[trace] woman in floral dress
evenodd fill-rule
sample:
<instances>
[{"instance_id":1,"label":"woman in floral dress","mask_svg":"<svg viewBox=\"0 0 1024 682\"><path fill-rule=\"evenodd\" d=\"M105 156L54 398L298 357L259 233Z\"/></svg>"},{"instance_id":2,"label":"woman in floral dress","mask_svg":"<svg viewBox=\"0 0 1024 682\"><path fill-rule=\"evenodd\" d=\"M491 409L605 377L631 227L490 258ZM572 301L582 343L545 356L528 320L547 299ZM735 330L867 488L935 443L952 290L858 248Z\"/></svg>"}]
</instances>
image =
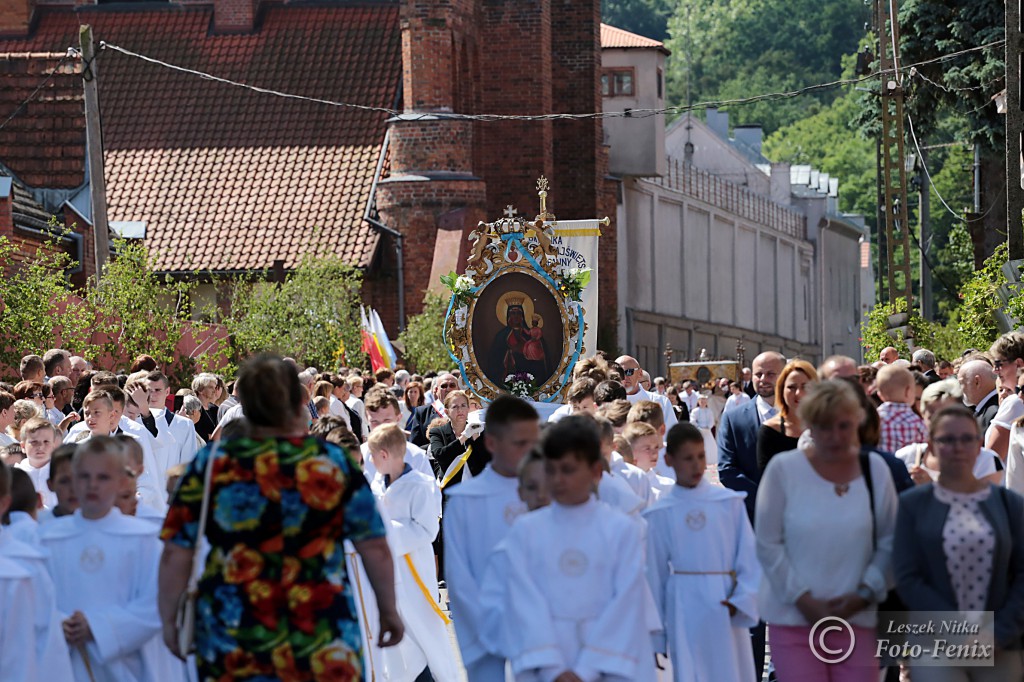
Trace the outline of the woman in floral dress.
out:
<instances>
[{"instance_id":1,"label":"woman in floral dress","mask_svg":"<svg viewBox=\"0 0 1024 682\"><path fill-rule=\"evenodd\" d=\"M210 550L199 587L195 641L199 680L269 680L325 682L363 679L360 629L345 567L343 540L351 540L361 556L376 595L380 615L382 647L398 643L403 630L395 605L392 561L372 493L362 473L340 447L307 436L305 408L295 367L277 357L262 356L248 363L238 375L238 389L251 434L201 450L178 485L162 531L165 547L160 569L160 607L166 643L176 654L175 606L186 587L196 545L205 469L211 455L215 451L206 532Z\"/></svg>"}]
</instances>

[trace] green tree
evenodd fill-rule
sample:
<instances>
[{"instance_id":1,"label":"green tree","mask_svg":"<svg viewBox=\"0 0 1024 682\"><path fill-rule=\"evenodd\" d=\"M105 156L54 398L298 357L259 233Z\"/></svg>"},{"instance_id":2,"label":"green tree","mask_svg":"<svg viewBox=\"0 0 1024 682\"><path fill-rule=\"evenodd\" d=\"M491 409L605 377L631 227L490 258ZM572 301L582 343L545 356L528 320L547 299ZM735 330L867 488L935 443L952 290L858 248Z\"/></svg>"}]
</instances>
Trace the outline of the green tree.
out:
<instances>
[{"instance_id":1,"label":"green tree","mask_svg":"<svg viewBox=\"0 0 1024 682\"><path fill-rule=\"evenodd\" d=\"M672 4L667 0L602 0L602 22L655 40L664 41L668 35L667 23L672 11Z\"/></svg>"},{"instance_id":2,"label":"green tree","mask_svg":"<svg viewBox=\"0 0 1024 682\"><path fill-rule=\"evenodd\" d=\"M41 246L25 260L15 258L19 248L5 237L0 237L0 263L11 264L8 275L0 278L0 365L8 368L16 373L21 359L26 354L35 353L40 354L58 343L78 353L92 355L95 349L89 341L91 334L91 319L86 308L80 305L66 274L76 263L61 249L56 237ZM56 230L56 222L50 225Z\"/></svg>"},{"instance_id":3,"label":"green tree","mask_svg":"<svg viewBox=\"0 0 1024 682\"><path fill-rule=\"evenodd\" d=\"M288 274L283 283L275 284L256 277L243 278L230 283L230 311L220 319L230 335L233 362L238 362L255 353L274 352L290 356L305 364L327 371L337 369L340 363L340 348L345 348L345 364L352 367L362 366L366 359L361 350L359 312L362 277L361 272L334 256L307 254L295 270Z\"/></svg>"},{"instance_id":4,"label":"green tree","mask_svg":"<svg viewBox=\"0 0 1024 682\"><path fill-rule=\"evenodd\" d=\"M869 10L860 0L841 0L825 3L808 0L689 0L677 4L669 22L670 38L666 45L673 52L667 65L668 101L674 104L686 104L688 86L692 102L719 100L793 89L837 79L841 73L843 56L856 51ZM769 134L782 127L813 113L836 98L836 91L823 90L790 100L727 108L735 124L761 124Z\"/></svg>"},{"instance_id":5,"label":"green tree","mask_svg":"<svg viewBox=\"0 0 1024 682\"><path fill-rule=\"evenodd\" d=\"M453 362L449 355L443 336L443 328L450 298L427 292L424 298L424 307L420 314L410 317L405 330L397 338L404 346L404 356L414 370L418 372L446 370L452 366Z\"/></svg>"},{"instance_id":6,"label":"green tree","mask_svg":"<svg viewBox=\"0 0 1024 682\"><path fill-rule=\"evenodd\" d=\"M165 370L175 383L190 380L195 370L195 358L181 358L176 350L182 336L197 332L201 328L189 320L189 298L195 284L156 274L156 259L141 243L118 240L114 243L115 257L105 265L98 285L90 285L85 295L85 305L91 318L97 357L102 366L114 367L141 354L151 355Z\"/></svg>"}]
</instances>

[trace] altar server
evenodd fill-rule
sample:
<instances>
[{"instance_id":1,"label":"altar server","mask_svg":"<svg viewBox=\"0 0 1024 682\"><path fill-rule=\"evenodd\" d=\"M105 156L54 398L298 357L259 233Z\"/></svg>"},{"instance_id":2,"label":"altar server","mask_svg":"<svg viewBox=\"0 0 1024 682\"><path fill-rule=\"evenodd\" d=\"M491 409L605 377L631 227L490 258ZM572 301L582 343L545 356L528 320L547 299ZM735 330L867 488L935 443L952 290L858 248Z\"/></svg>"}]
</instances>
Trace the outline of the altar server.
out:
<instances>
[{"instance_id":1,"label":"altar server","mask_svg":"<svg viewBox=\"0 0 1024 682\"><path fill-rule=\"evenodd\" d=\"M517 469L520 462L533 447L539 437L539 416L534 408L522 400L509 396L500 396L488 408L484 435L486 447L493 459L479 475L449 490L444 519L445 570L451 601L451 609L462 658L470 682L494 682L504 679L505 657L485 644L487 628L487 610L481 603L481 584L492 550L507 534L514 520L526 510L517 493Z\"/></svg>"},{"instance_id":2,"label":"altar server","mask_svg":"<svg viewBox=\"0 0 1024 682\"><path fill-rule=\"evenodd\" d=\"M407 650L414 650L414 654L406 657L407 661L423 661L413 667L411 680L416 677L425 663L436 682L455 682L461 678L454 661L454 653L446 626L449 620L440 607L437 578L432 544L438 533L441 513L441 494L434 476L413 469L406 457L406 435L397 424L383 424L371 430L367 443L376 471L371 487L378 501L378 507L386 525L388 543L395 559L397 606L406 628ZM368 413L372 400L372 395L367 402ZM406 641L395 647L401 651Z\"/></svg>"},{"instance_id":3,"label":"altar server","mask_svg":"<svg viewBox=\"0 0 1024 682\"><path fill-rule=\"evenodd\" d=\"M504 615L504 636L516 680L567 680L646 681L656 679L651 641L645 616L646 594L642 532L638 522L598 501L592 493L604 469L597 426L587 417L569 416L547 429L541 446L553 504L519 518L499 548L507 565L507 585Z\"/></svg>"},{"instance_id":4,"label":"altar server","mask_svg":"<svg viewBox=\"0 0 1024 682\"><path fill-rule=\"evenodd\" d=\"M104 436L93 436L76 450L72 465L75 491L80 507L73 515L55 519L42 527L40 534L43 547L49 551L48 565L54 582L65 638L70 648L74 681L107 680L115 682L142 682L156 679L156 669L144 654L144 648L160 632L161 624L157 609L157 571L161 546L149 523L123 515L113 507L123 479L126 460L122 446L115 439Z\"/></svg>"},{"instance_id":5,"label":"altar server","mask_svg":"<svg viewBox=\"0 0 1024 682\"><path fill-rule=\"evenodd\" d=\"M647 522L647 577L665 627L665 640L656 648L671 655L673 676L676 682L755 681L755 670L749 629L758 623L757 595L762 573L756 556L755 541L743 501L745 494L710 484L704 477L706 467L704 439L698 427L682 421L668 432L666 460L676 473L676 485L643 514Z\"/></svg>"},{"instance_id":6,"label":"altar server","mask_svg":"<svg viewBox=\"0 0 1024 682\"><path fill-rule=\"evenodd\" d=\"M0 622L0 677L21 682L54 682L71 678L71 664L68 650L56 611L54 588L46 567L46 553L38 547L27 544L14 538L7 528L0 527L0 613L4 615ZM11 470L0 464L0 517L6 512L11 502Z\"/></svg>"}]
</instances>

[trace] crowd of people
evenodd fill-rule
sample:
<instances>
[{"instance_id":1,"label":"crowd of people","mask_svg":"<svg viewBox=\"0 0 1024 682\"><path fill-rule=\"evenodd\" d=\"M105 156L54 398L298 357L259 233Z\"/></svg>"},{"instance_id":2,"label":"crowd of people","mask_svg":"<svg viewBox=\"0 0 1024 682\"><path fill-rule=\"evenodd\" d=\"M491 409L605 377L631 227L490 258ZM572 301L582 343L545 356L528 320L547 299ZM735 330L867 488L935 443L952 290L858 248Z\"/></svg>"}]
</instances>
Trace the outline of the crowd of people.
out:
<instances>
[{"instance_id":1,"label":"crowd of people","mask_svg":"<svg viewBox=\"0 0 1024 682\"><path fill-rule=\"evenodd\" d=\"M984 351L971 349L949 363L920 348L907 358L886 347L873 365L836 355L816 365L766 350L733 377L678 385L647 373L635 357L592 356L578 361L558 409L506 396L483 402L456 372L420 376L401 370L323 372L274 355L251 358L231 379L203 372L178 388L151 357L141 355L123 373L102 370L60 348L22 359L19 382L0 385L0 678L15 680L135 681L233 680L542 680L546 682L621 680L836 682L890 680L1024 680L1024 333L1010 332ZM985 668L881 661L874 646L879 611L994 612L994 654ZM831 617L849 625L829 631L820 645L848 655L828 663L816 652L815 625ZM195 598L194 649L183 638L182 605Z\"/></svg>"}]
</instances>

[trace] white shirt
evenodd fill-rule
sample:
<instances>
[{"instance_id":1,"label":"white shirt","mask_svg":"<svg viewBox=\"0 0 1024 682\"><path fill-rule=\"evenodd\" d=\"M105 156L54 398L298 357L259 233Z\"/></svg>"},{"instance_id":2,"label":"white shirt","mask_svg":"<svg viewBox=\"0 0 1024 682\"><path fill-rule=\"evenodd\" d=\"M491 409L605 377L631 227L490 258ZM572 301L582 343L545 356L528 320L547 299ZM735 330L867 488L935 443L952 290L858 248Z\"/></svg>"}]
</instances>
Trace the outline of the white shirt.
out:
<instances>
[{"instance_id":1,"label":"white shirt","mask_svg":"<svg viewBox=\"0 0 1024 682\"><path fill-rule=\"evenodd\" d=\"M649 400L658 403L662 408L664 421L666 432L678 422L677 418L671 404L666 396L655 393L650 393L638 386L637 392L631 395L627 393L627 399L632 405L642 400Z\"/></svg>"},{"instance_id":2,"label":"white shirt","mask_svg":"<svg viewBox=\"0 0 1024 682\"><path fill-rule=\"evenodd\" d=\"M755 399L756 407L760 418L760 422L763 423L769 419L770 419L778 414L778 410L774 406L770 404L762 397L759 394Z\"/></svg>"},{"instance_id":3,"label":"white shirt","mask_svg":"<svg viewBox=\"0 0 1024 682\"><path fill-rule=\"evenodd\" d=\"M46 414L47 418L52 424L56 426L60 424L66 416L62 411L54 407L46 410Z\"/></svg>"},{"instance_id":4,"label":"white shirt","mask_svg":"<svg viewBox=\"0 0 1024 682\"><path fill-rule=\"evenodd\" d=\"M548 423L555 423L563 418L572 414L572 410L571 405L565 404L556 409L548 418Z\"/></svg>"},{"instance_id":5,"label":"white shirt","mask_svg":"<svg viewBox=\"0 0 1024 682\"><path fill-rule=\"evenodd\" d=\"M830 599L855 592L862 583L874 592L875 602L883 600L887 594L886 572L890 563L898 502L888 467L878 454L869 455L875 502L874 525L865 480L862 475L851 481L843 494L839 494L835 485L821 477L813 468L803 451L797 449L776 455L765 471L758 487L755 528L758 558L765 572L758 598L762 619L773 625L811 626L794 604L797 598L808 590L817 599ZM873 627L876 619L876 602L848 619L854 626ZM872 546L873 525L877 526L877 548Z\"/></svg>"},{"instance_id":6,"label":"white shirt","mask_svg":"<svg viewBox=\"0 0 1024 682\"><path fill-rule=\"evenodd\" d=\"M688 409L691 413L697 407L697 403L700 395L697 391L690 393L684 391L678 394L679 400L686 405Z\"/></svg>"},{"instance_id":7,"label":"white shirt","mask_svg":"<svg viewBox=\"0 0 1024 682\"><path fill-rule=\"evenodd\" d=\"M42 495L44 508L51 509L57 504L56 494L49 490L47 482L49 476L50 466L49 460L41 467L37 468L31 465L30 461L26 458L14 466L26 472L30 477L37 492Z\"/></svg>"},{"instance_id":8,"label":"white shirt","mask_svg":"<svg viewBox=\"0 0 1024 682\"><path fill-rule=\"evenodd\" d=\"M738 394L731 394L726 402L723 412L727 412L744 404L750 401L750 397L744 393L740 393Z\"/></svg>"},{"instance_id":9,"label":"white shirt","mask_svg":"<svg viewBox=\"0 0 1024 682\"><path fill-rule=\"evenodd\" d=\"M428 456L424 451L414 444L407 442L404 461L411 466L413 470L424 473L434 479L434 473ZM368 481L372 482L377 474L376 466L373 463L368 444L364 442L360 445L360 449L363 460L363 471L364 475Z\"/></svg>"},{"instance_id":10,"label":"white shirt","mask_svg":"<svg viewBox=\"0 0 1024 682\"><path fill-rule=\"evenodd\" d=\"M0 447L5 447L17 443L17 441L4 432L0 431Z\"/></svg>"},{"instance_id":11,"label":"white shirt","mask_svg":"<svg viewBox=\"0 0 1024 682\"><path fill-rule=\"evenodd\" d=\"M999 408L985 433L985 443L992 437L995 428L1000 427L1008 431L1011 429L1015 421L1024 415L1024 403L1019 396L1014 393L1004 398L999 404Z\"/></svg>"},{"instance_id":12,"label":"white shirt","mask_svg":"<svg viewBox=\"0 0 1024 682\"><path fill-rule=\"evenodd\" d=\"M369 435L369 431L368 421L366 415L365 406L362 400L351 395L345 402L345 405L355 412L360 419L362 424L362 434L358 434L364 439Z\"/></svg>"}]
</instances>

